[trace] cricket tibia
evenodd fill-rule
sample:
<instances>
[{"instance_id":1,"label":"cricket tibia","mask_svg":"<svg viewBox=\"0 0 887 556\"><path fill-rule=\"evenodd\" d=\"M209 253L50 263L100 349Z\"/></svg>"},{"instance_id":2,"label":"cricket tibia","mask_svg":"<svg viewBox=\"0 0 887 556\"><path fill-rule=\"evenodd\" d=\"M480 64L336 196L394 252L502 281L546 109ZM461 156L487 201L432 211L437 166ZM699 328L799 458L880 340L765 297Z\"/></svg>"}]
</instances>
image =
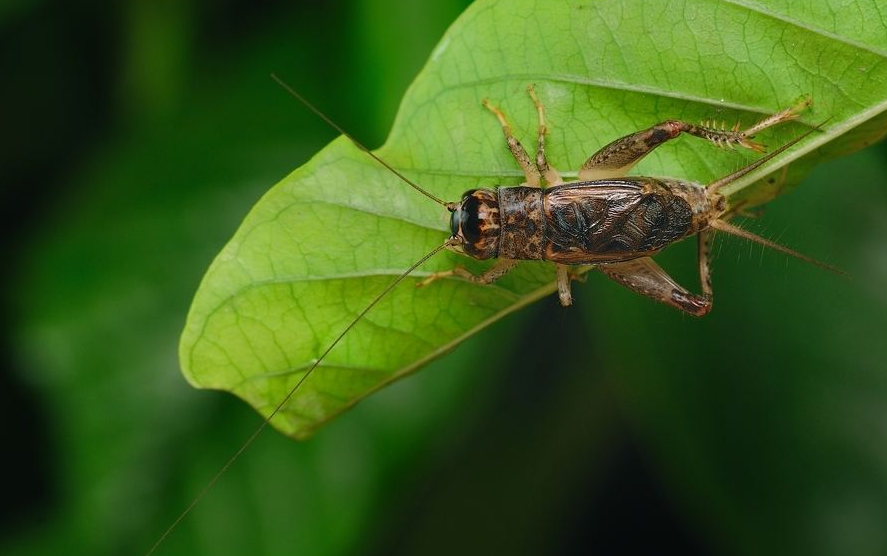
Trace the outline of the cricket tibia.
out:
<instances>
[{"instance_id":1,"label":"cricket tibia","mask_svg":"<svg viewBox=\"0 0 887 556\"><path fill-rule=\"evenodd\" d=\"M710 222L710 227L716 230L755 242L782 253L814 265L821 268L840 275L846 275L845 272L835 267L817 260L767 239L759 236L742 228L733 225L723 220L716 219Z\"/></svg>"},{"instance_id":2,"label":"cricket tibia","mask_svg":"<svg viewBox=\"0 0 887 556\"><path fill-rule=\"evenodd\" d=\"M721 188L733 182L755 170L798 143L816 131L820 130L828 120L814 127L770 153L760 158L739 170L721 178L710 184L707 187L709 194L713 194L718 193Z\"/></svg>"}]
</instances>

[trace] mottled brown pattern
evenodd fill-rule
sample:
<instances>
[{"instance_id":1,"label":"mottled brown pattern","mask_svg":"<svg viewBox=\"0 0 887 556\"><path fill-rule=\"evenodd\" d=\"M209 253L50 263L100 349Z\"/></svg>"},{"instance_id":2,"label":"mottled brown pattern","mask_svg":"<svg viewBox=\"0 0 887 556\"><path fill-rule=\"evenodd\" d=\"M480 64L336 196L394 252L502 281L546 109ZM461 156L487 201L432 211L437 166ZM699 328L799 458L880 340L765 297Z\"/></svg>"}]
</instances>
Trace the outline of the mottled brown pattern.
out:
<instances>
[{"instance_id":1,"label":"mottled brown pattern","mask_svg":"<svg viewBox=\"0 0 887 556\"><path fill-rule=\"evenodd\" d=\"M543 190L535 187L522 187L501 187L498 191L501 220L499 251L500 256L512 259L544 259L543 252L546 237L546 225L543 213L542 198Z\"/></svg>"},{"instance_id":2,"label":"mottled brown pattern","mask_svg":"<svg viewBox=\"0 0 887 556\"><path fill-rule=\"evenodd\" d=\"M641 177L571 183L542 190L534 187L502 187L495 191L483 189L466 192L453 217L453 233L461 238L464 252L477 260L498 257L522 260L544 259L563 264L590 264L623 261L654 254L670 244L707 226L713 215L704 187L682 182Z\"/></svg>"},{"instance_id":3,"label":"mottled brown pattern","mask_svg":"<svg viewBox=\"0 0 887 556\"><path fill-rule=\"evenodd\" d=\"M569 184L544 190L544 211L547 231L544 259L566 264L589 264L627 260L655 253L671 243L688 235L691 229L693 212L685 198L671 193L666 183L650 178L628 178Z\"/></svg>"},{"instance_id":4,"label":"mottled brown pattern","mask_svg":"<svg viewBox=\"0 0 887 556\"><path fill-rule=\"evenodd\" d=\"M622 137L610 143L589 158L583 165L581 170L585 170L605 168L619 168L635 164L658 145L677 136L682 129L677 123L681 122L667 121L645 130Z\"/></svg>"}]
</instances>

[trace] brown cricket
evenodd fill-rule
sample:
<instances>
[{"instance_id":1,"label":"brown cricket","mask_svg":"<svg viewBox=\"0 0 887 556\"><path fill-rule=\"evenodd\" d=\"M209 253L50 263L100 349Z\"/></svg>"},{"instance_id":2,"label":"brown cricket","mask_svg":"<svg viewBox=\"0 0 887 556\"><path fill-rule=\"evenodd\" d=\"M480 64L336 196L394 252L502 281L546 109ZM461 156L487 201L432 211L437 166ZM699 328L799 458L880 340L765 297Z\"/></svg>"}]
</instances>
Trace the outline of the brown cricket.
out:
<instances>
[{"instance_id":1,"label":"brown cricket","mask_svg":"<svg viewBox=\"0 0 887 556\"><path fill-rule=\"evenodd\" d=\"M446 202L417 185L354 138L276 76L271 75L284 89L403 181L451 212L451 235L445 243L415 263L389 285L346 329L345 333L399 282L444 247L479 260L497 258L496 263L479 276L461 267L435 273L416 284L424 287L439 279L456 276L478 284L490 284L511 270L520 260L547 260L555 263L559 300L564 307L572 304L571 282L580 276L571 268L576 265L595 265L604 275L641 294L695 316L703 316L711 310L713 297L709 263L710 243L715 230L738 236L840 274L837 269L733 225L727 221L732 213L719 189L753 171L822 127L818 125L767 155L708 185L677 179L626 175L634 165L658 146L684 133L704 139L721 148L739 146L761 152L764 146L751 141L757 132L793 119L813 102L808 98L741 131L738 121L731 129L708 122L699 125L679 120L668 120L613 141L589 157L578 172L578 181L566 183L545 157L545 137L548 132L543 105L531 84L526 87L538 114L538 147L534 161L515 137L504 114L485 99L482 104L498 118L509 149L526 177L523 185L468 190L459 202ZM702 294L694 294L675 282L651 257L669 245L692 235L698 235L698 264Z\"/></svg>"},{"instance_id":2,"label":"brown cricket","mask_svg":"<svg viewBox=\"0 0 887 556\"><path fill-rule=\"evenodd\" d=\"M514 136L503 112L485 100L483 104L499 119L510 151L526 176L521 186L468 190L458 204L449 203L452 235L445 246L479 260L497 258L496 264L478 276L460 267L431 275L417 285L423 286L443 277L456 276L481 284L490 284L523 260L545 260L555 262L559 297L562 306L572 305L571 281L578 276L571 269L573 265L594 265L605 275L636 292L698 317L707 314L713 305L708 252L714 229L752 240L820 266L828 266L728 223L727 201L718 191L725 185L749 173L809 134L812 130L757 161L706 186L686 180L625 176L630 169L654 148L684 133L705 139L720 147L740 146L758 151L764 148L750 140L756 132L792 119L810 103L809 99L773 115L742 131L738 123L730 130L671 119L613 141L588 158L579 171L579 181L565 182L545 157L546 126L544 108L531 85L526 88L538 113L538 147L534 162ZM698 264L702 294L694 294L676 283L651 257L669 245L692 235L698 236Z\"/></svg>"}]
</instances>

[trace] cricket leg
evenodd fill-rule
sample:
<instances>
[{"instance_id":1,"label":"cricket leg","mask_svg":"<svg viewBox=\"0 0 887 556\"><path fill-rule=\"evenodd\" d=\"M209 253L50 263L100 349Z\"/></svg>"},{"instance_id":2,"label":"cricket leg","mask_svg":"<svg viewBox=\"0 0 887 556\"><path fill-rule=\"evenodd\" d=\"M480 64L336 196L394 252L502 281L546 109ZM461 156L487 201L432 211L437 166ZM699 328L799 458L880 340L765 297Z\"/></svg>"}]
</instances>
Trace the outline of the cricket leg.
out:
<instances>
[{"instance_id":1,"label":"cricket leg","mask_svg":"<svg viewBox=\"0 0 887 556\"><path fill-rule=\"evenodd\" d=\"M561 186L564 182L559 173L549 163L545 154L545 140L548 130L545 120L544 106L535 93L534 86L531 84L527 86L527 91L535 104L538 116L538 139L536 155L536 165L540 174L545 180L548 186ZM569 265L556 264L556 272L560 304L565 307L572 305L571 286L571 281L574 277Z\"/></svg>"},{"instance_id":2,"label":"cricket leg","mask_svg":"<svg viewBox=\"0 0 887 556\"><path fill-rule=\"evenodd\" d=\"M697 295L690 292L676 283L662 268L649 257L644 257L636 259L617 263L599 264L598 268L607 276L634 291L648 297L676 308L691 315L701 317L709 312L712 304L710 294ZM702 281L707 284L707 279Z\"/></svg>"},{"instance_id":3,"label":"cricket leg","mask_svg":"<svg viewBox=\"0 0 887 556\"><path fill-rule=\"evenodd\" d=\"M571 284L574 281L582 283L586 282L588 274L585 271L576 271L572 265L556 264L556 271L559 300L562 306L566 307L572 305Z\"/></svg>"},{"instance_id":4,"label":"cricket leg","mask_svg":"<svg viewBox=\"0 0 887 556\"><path fill-rule=\"evenodd\" d=\"M517 260L500 258L495 264L480 275L475 275L461 266L457 266L451 270L435 272L416 284L417 287L424 287L439 279L455 276L462 278L476 284L491 284L511 270L518 262Z\"/></svg>"},{"instance_id":5,"label":"cricket leg","mask_svg":"<svg viewBox=\"0 0 887 556\"><path fill-rule=\"evenodd\" d=\"M567 307L572 305L571 284L571 277L569 271L569 266L560 264L556 264L556 272L559 300L562 306Z\"/></svg>"},{"instance_id":6,"label":"cricket leg","mask_svg":"<svg viewBox=\"0 0 887 556\"><path fill-rule=\"evenodd\" d=\"M792 107L768 117L741 132L739 121L730 130L726 129L726 124L722 122L719 129L716 122L705 122L699 125L679 120L667 120L645 130L634 133L618 139L607 145L591 156L583 165L579 173L579 180L595 180L622 177L645 156L658 146L684 133L705 139L721 148L728 147L732 149L736 145L757 151L764 151L763 146L750 140L756 133L765 129L796 118L801 111L813 102L808 98Z\"/></svg>"},{"instance_id":7,"label":"cricket leg","mask_svg":"<svg viewBox=\"0 0 887 556\"><path fill-rule=\"evenodd\" d=\"M576 272L570 265L556 264L556 271L559 300L562 306L566 307L572 305L571 284L574 281L585 283L587 278L587 274L580 272Z\"/></svg>"},{"instance_id":8,"label":"cricket leg","mask_svg":"<svg viewBox=\"0 0 887 556\"><path fill-rule=\"evenodd\" d=\"M708 310L710 310L713 302L713 290L711 280L710 257L711 243L715 233L712 230L708 229L699 233L697 237L697 253L700 284L702 292L702 297L708 301Z\"/></svg>"},{"instance_id":9,"label":"cricket leg","mask_svg":"<svg viewBox=\"0 0 887 556\"><path fill-rule=\"evenodd\" d=\"M539 187L541 182L541 178L539 170L530 158L523 146L512 134L511 128L502 112L496 107L484 99L482 104L495 115L499 121L506 139L509 149L524 173L526 181L525 185Z\"/></svg>"},{"instance_id":10,"label":"cricket leg","mask_svg":"<svg viewBox=\"0 0 887 556\"><path fill-rule=\"evenodd\" d=\"M538 116L538 140L536 156L536 165L539 172L545 180L548 186L556 186L564 183L560 175L548 162L545 153L545 136L549 132L545 121L544 106L538 98L534 90L534 86L531 84L527 86L527 91L535 104Z\"/></svg>"}]
</instances>

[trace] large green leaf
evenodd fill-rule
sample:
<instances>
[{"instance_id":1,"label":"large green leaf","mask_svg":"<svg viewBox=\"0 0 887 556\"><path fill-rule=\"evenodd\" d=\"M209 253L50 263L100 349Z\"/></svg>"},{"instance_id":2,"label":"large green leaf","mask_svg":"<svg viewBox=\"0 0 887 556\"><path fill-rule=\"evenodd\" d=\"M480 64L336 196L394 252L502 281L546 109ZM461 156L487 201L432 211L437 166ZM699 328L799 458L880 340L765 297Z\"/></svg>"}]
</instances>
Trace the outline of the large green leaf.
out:
<instances>
[{"instance_id":1,"label":"large green leaf","mask_svg":"<svg viewBox=\"0 0 887 556\"><path fill-rule=\"evenodd\" d=\"M767 166L768 178L760 172L731 186L731 201L759 205L796 183L814 162L855 150L882 137L887 127L887 32L875 1L817 3L817 7L800 7L788 1L765 3L688 0L670 2L604 1L480 0L450 28L405 97L382 156L435 194L451 201L472 187L517 184L521 179L493 117L480 107L485 97L502 107L528 145L534 134L534 110L523 88L533 82L547 107L551 132L548 147L549 159L568 175L599 147L617 137L667 118L753 121L793 103L801 95L812 95L815 105L800 121L760 135L759 140L775 146L830 117L824 130ZM193 385L231 390L267 415L331 342L392 279L446 238L446 211L408 188L342 137L271 189L252 211L208 271L192 305L179 352L184 372ZM476 269L480 266L450 253L437 256L392 292L353 329L304 384L273 423L288 434L302 438L364 396L442 354L485 325L553 291L553 270L545 263L526 263L493 286L475 286L459 280L442 280L420 291L412 286L418 278L459 263ZM723 152L693 139L683 139L656 150L634 172L708 182L750 160L752 155Z\"/></svg>"}]
</instances>

